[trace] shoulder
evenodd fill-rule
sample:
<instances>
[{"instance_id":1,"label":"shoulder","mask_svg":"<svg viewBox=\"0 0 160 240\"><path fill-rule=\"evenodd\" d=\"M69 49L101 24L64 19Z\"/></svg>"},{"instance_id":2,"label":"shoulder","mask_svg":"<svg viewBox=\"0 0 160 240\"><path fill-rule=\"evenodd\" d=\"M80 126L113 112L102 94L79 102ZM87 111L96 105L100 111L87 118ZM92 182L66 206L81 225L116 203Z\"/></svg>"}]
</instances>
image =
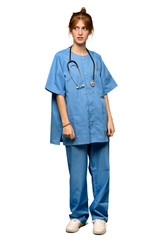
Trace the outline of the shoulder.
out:
<instances>
[{"instance_id":1,"label":"shoulder","mask_svg":"<svg viewBox=\"0 0 160 240\"><path fill-rule=\"evenodd\" d=\"M90 50L89 50L94 60L98 66L101 66L103 62L102 58L100 54L94 51Z\"/></svg>"},{"instance_id":2,"label":"shoulder","mask_svg":"<svg viewBox=\"0 0 160 240\"><path fill-rule=\"evenodd\" d=\"M63 49L56 52L54 57L56 60L57 61L61 64L62 67L67 63L65 62L69 60L69 47L64 49Z\"/></svg>"},{"instance_id":3,"label":"shoulder","mask_svg":"<svg viewBox=\"0 0 160 240\"><path fill-rule=\"evenodd\" d=\"M55 56L60 57L58 58L63 58L64 56L68 56L69 52L69 47L64 49L63 49L56 52Z\"/></svg>"},{"instance_id":4,"label":"shoulder","mask_svg":"<svg viewBox=\"0 0 160 240\"><path fill-rule=\"evenodd\" d=\"M97 66L97 68L101 68L103 62L102 58L100 54L94 51L90 50L89 50Z\"/></svg>"},{"instance_id":5,"label":"shoulder","mask_svg":"<svg viewBox=\"0 0 160 240\"><path fill-rule=\"evenodd\" d=\"M95 59L101 60L101 55L98 53L94 51L90 50L89 51Z\"/></svg>"}]
</instances>

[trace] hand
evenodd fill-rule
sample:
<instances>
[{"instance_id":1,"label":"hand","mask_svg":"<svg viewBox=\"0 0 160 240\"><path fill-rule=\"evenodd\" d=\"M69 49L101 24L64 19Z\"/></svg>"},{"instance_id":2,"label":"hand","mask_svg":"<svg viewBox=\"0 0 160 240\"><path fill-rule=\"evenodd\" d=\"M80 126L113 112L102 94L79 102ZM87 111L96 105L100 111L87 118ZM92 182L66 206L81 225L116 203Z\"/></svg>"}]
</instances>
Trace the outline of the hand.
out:
<instances>
[{"instance_id":1,"label":"hand","mask_svg":"<svg viewBox=\"0 0 160 240\"><path fill-rule=\"evenodd\" d=\"M107 133L110 138L111 135L112 137L115 131L114 124L112 119L111 117L108 121L107 128Z\"/></svg>"},{"instance_id":2,"label":"hand","mask_svg":"<svg viewBox=\"0 0 160 240\"><path fill-rule=\"evenodd\" d=\"M74 131L71 125L69 125L63 128L63 135L68 138L73 139L75 139L75 136Z\"/></svg>"}]
</instances>

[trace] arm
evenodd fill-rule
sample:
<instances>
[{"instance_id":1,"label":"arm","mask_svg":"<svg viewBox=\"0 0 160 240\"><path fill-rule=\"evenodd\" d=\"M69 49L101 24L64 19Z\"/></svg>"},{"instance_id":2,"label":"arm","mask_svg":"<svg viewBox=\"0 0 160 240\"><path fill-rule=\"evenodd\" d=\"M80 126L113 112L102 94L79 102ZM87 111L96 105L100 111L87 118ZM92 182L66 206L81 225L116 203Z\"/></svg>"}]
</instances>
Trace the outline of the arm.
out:
<instances>
[{"instance_id":1,"label":"arm","mask_svg":"<svg viewBox=\"0 0 160 240\"><path fill-rule=\"evenodd\" d=\"M57 104L58 106L62 122L62 124L63 126L67 124L68 122L69 124L69 121L67 111L66 105L65 101L64 96L57 94L56 95ZM72 139L75 138L74 130L73 129L71 125L68 125L63 128L63 133L65 137L68 137Z\"/></svg>"},{"instance_id":2,"label":"arm","mask_svg":"<svg viewBox=\"0 0 160 240\"><path fill-rule=\"evenodd\" d=\"M62 123L62 125L64 125L68 123L69 123L69 121L67 113L66 105L65 101L64 96L57 94L56 95L57 103L61 117Z\"/></svg>"},{"instance_id":3,"label":"arm","mask_svg":"<svg viewBox=\"0 0 160 240\"><path fill-rule=\"evenodd\" d=\"M106 104L107 113L108 119L107 130L108 128L108 134L109 136L113 136L113 135L115 131L114 125L110 109L108 95L107 94L105 95L104 96Z\"/></svg>"}]
</instances>

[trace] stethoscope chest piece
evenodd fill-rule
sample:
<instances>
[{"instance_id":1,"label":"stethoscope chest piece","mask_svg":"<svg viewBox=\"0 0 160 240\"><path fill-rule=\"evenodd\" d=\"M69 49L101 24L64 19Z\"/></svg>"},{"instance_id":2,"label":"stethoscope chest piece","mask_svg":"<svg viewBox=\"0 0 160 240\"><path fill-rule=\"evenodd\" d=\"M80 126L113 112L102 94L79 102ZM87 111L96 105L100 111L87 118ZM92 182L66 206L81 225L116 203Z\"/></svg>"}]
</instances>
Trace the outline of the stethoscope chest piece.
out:
<instances>
[{"instance_id":1,"label":"stethoscope chest piece","mask_svg":"<svg viewBox=\"0 0 160 240\"><path fill-rule=\"evenodd\" d=\"M93 81L92 79L90 83L93 88L95 85L94 80Z\"/></svg>"}]
</instances>

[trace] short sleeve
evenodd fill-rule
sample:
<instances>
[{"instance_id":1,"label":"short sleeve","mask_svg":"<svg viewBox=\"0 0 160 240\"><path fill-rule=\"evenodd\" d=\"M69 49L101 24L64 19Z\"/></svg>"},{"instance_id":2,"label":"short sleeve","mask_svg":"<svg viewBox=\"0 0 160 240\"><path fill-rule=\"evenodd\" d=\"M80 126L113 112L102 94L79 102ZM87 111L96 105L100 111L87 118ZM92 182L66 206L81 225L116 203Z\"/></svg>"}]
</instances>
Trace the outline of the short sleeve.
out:
<instances>
[{"instance_id":1,"label":"short sleeve","mask_svg":"<svg viewBox=\"0 0 160 240\"><path fill-rule=\"evenodd\" d=\"M102 59L101 57L101 71L100 73L101 77L104 90L104 95L108 93L116 87L118 86L118 85L113 78L105 64Z\"/></svg>"},{"instance_id":2,"label":"short sleeve","mask_svg":"<svg viewBox=\"0 0 160 240\"><path fill-rule=\"evenodd\" d=\"M65 81L63 73L62 65L60 57L56 53L55 55L51 65L47 80L45 87L45 89L53 93L59 94L65 96Z\"/></svg>"}]
</instances>

